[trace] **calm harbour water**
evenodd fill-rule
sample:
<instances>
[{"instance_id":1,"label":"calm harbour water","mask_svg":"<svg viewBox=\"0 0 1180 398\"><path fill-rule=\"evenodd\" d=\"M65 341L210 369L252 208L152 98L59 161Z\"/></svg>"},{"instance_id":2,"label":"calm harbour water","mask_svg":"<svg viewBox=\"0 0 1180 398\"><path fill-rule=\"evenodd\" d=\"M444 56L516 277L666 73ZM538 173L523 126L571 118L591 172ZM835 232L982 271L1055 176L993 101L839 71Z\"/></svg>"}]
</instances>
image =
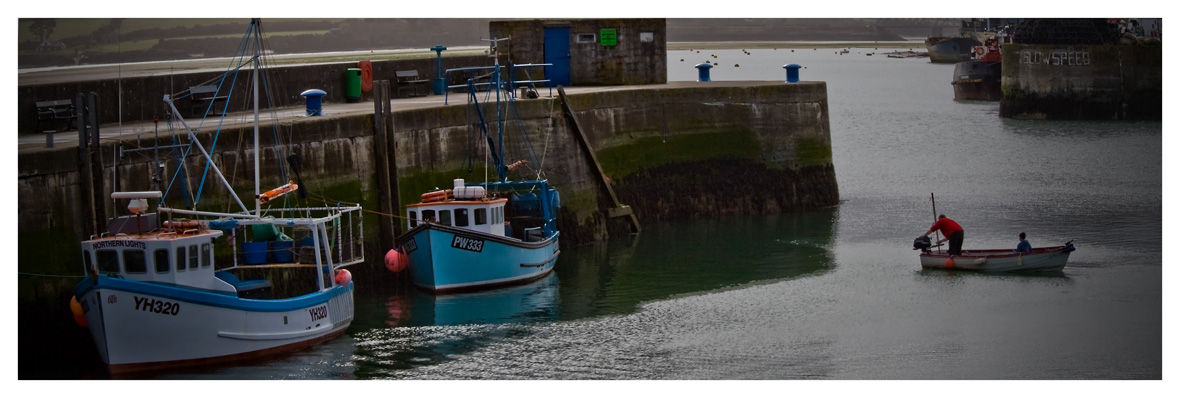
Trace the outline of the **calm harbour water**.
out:
<instances>
[{"instance_id":1,"label":"calm harbour water","mask_svg":"<svg viewBox=\"0 0 1180 398\"><path fill-rule=\"evenodd\" d=\"M801 80L828 82L833 158L841 194L840 206L811 213L717 218L646 225L641 236L563 251L554 275L526 286L474 294L434 297L403 286L377 294L358 290L356 320L346 335L310 349L267 361L189 373L151 375L161 379L1043 379L1162 379L1162 123L1017 121L998 118L998 102L955 102L950 84L953 65L930 64L927 59L890 59L861 48L840 56L833 50L733 50L669 51L669 81L696 80L695 63L716 59L712 80L785 80L784 64L801 64ZM1034 246L1058 245L1074 238L1077 248L1063 274L1050 276L992 275L921 270L910 243L932 224L931 192L939 209L966 227L965 249L1015 247L1019 231L1027 232Z\"/></svg>"}]
</instances>

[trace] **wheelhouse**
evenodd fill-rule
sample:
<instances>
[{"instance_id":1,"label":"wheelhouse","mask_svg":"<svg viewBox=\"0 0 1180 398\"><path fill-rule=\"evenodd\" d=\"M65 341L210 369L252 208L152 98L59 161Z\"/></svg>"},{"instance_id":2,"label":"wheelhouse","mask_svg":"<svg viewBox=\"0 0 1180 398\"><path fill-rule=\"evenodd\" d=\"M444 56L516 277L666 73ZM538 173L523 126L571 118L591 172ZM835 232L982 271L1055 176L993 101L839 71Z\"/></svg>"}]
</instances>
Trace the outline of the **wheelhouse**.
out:
<instances>
[{"instance_id":1,"label":"wheelhouse","mask_svg":"<svg viewBox=\"0 0 1180 398\"><path fill-rule=\"evenodd\" d=\"M237 291L231 284L214 277L213 242L222 235L222 231L201 229L180 232L156 231L145 234L108 236L84 241L81 246L85 270L108 276L114 276L128 280L176 285L229 293Z\"/></svg>"}]
</instances>

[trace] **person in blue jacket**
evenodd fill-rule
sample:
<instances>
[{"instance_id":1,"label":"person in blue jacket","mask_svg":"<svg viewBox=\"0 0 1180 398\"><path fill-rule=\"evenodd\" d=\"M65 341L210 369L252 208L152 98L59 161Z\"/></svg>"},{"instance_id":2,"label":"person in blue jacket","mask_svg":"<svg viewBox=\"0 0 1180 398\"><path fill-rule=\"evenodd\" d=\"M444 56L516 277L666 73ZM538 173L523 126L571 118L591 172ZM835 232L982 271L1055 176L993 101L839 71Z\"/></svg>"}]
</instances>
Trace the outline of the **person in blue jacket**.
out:
<instances>
[{"instance_id":1,"label":"person in blue jacket","mask_svg":"<svg viewBox=\"0 0 1180 398\"><path fill-rule=\"evenodd\" d=\"M1031 253L1032 251L1031 245L1026 239L1026 235L1023 231L1019 235L1020 242L1014 252L1020 252Z\"/></svg>"}]
</instances>

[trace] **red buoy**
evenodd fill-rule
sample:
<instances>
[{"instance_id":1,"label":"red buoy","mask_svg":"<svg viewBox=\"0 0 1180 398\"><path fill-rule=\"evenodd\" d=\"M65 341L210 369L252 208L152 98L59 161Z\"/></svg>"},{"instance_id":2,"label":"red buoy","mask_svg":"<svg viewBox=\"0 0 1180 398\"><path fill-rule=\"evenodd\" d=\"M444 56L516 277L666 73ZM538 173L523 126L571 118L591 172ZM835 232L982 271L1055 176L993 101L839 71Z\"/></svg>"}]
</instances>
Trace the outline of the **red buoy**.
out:
<instances>
[{"instance_id":1,"label":"red buoy","mask_svg":"<svg viewBox=\"0 0 1180 398\"><path fill-rule=\"evenodd\" d=\"M346 285L350 283L352 279L350 271L343 269L338 269L335 276L335 281L337 285Z\"/></svg>"},{"instance_id":2,"label":"red buoy","mask_svg":"<svg viewBox=\"0 0 1180 398\"><path fill-rule=\"evenodd\" d=\"M947 268L951 268L954 267L954 263L955 265L953 258L948 258L945 263L945 267Z\"/></svg>"},{"instance_id":3,"label":"red buoy","mask_svg":"<svg viewBox=\"0 0 1180 398\"><path fill-rule=\"evenodd\" d=\"M408 260L405 255L396 249L391 249L385 256L385 264L387 269L394 273L398 273L405 269L408 264Z\"/></svg>"}]
</instances>

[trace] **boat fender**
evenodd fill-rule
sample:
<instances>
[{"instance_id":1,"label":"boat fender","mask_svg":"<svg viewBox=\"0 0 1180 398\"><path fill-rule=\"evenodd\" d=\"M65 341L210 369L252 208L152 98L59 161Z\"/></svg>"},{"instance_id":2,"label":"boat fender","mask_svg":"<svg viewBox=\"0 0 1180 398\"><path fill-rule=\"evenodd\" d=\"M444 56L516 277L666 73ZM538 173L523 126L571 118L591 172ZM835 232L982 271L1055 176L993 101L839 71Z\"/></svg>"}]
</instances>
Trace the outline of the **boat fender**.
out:
<instances>
[{"instance_id":1,"label":"boat fender","mask_svg":"<svg viewBox=\"0 0 1180 398\"><path fill-rule=\"evenodd\" d=\"M953 268L955 264L954 259L952 258L948 258L945 262L944 264L946 268Z\"/></svg>"},{"instance_id":2,"label":"boat fender","mask_svg":"<svg viewBox=\"0 0 1180 398\"><path fill-rule=\"evenodd\" d=\"M407 267L408 263L405 255L397 249L390 249L385 256L385 265L388 270L394 273L398 273L402 271Z\"/></svg>"},{"instance_id":3,"label":"boat fender","mask_svg":"<svg viewBox=\"0 0 1180 398\"><path fill-rule=\"evenodd\" d=\"M351 273L346 269L337 269L335 276L335 281L337 285L348 285L352 280Z\"/></svg>"},{"instance_id":4,"label":"boat fender","mask_svg":"<svg viewBox=\"0 0 1180 398\"><path fill-rule=\"evenodd\" d=\"M76 297L71 297L70 306L75 322L80 326L84 328L88 328L88 322L86 318L82 307Z\"/></svg>"}]
</instances>

